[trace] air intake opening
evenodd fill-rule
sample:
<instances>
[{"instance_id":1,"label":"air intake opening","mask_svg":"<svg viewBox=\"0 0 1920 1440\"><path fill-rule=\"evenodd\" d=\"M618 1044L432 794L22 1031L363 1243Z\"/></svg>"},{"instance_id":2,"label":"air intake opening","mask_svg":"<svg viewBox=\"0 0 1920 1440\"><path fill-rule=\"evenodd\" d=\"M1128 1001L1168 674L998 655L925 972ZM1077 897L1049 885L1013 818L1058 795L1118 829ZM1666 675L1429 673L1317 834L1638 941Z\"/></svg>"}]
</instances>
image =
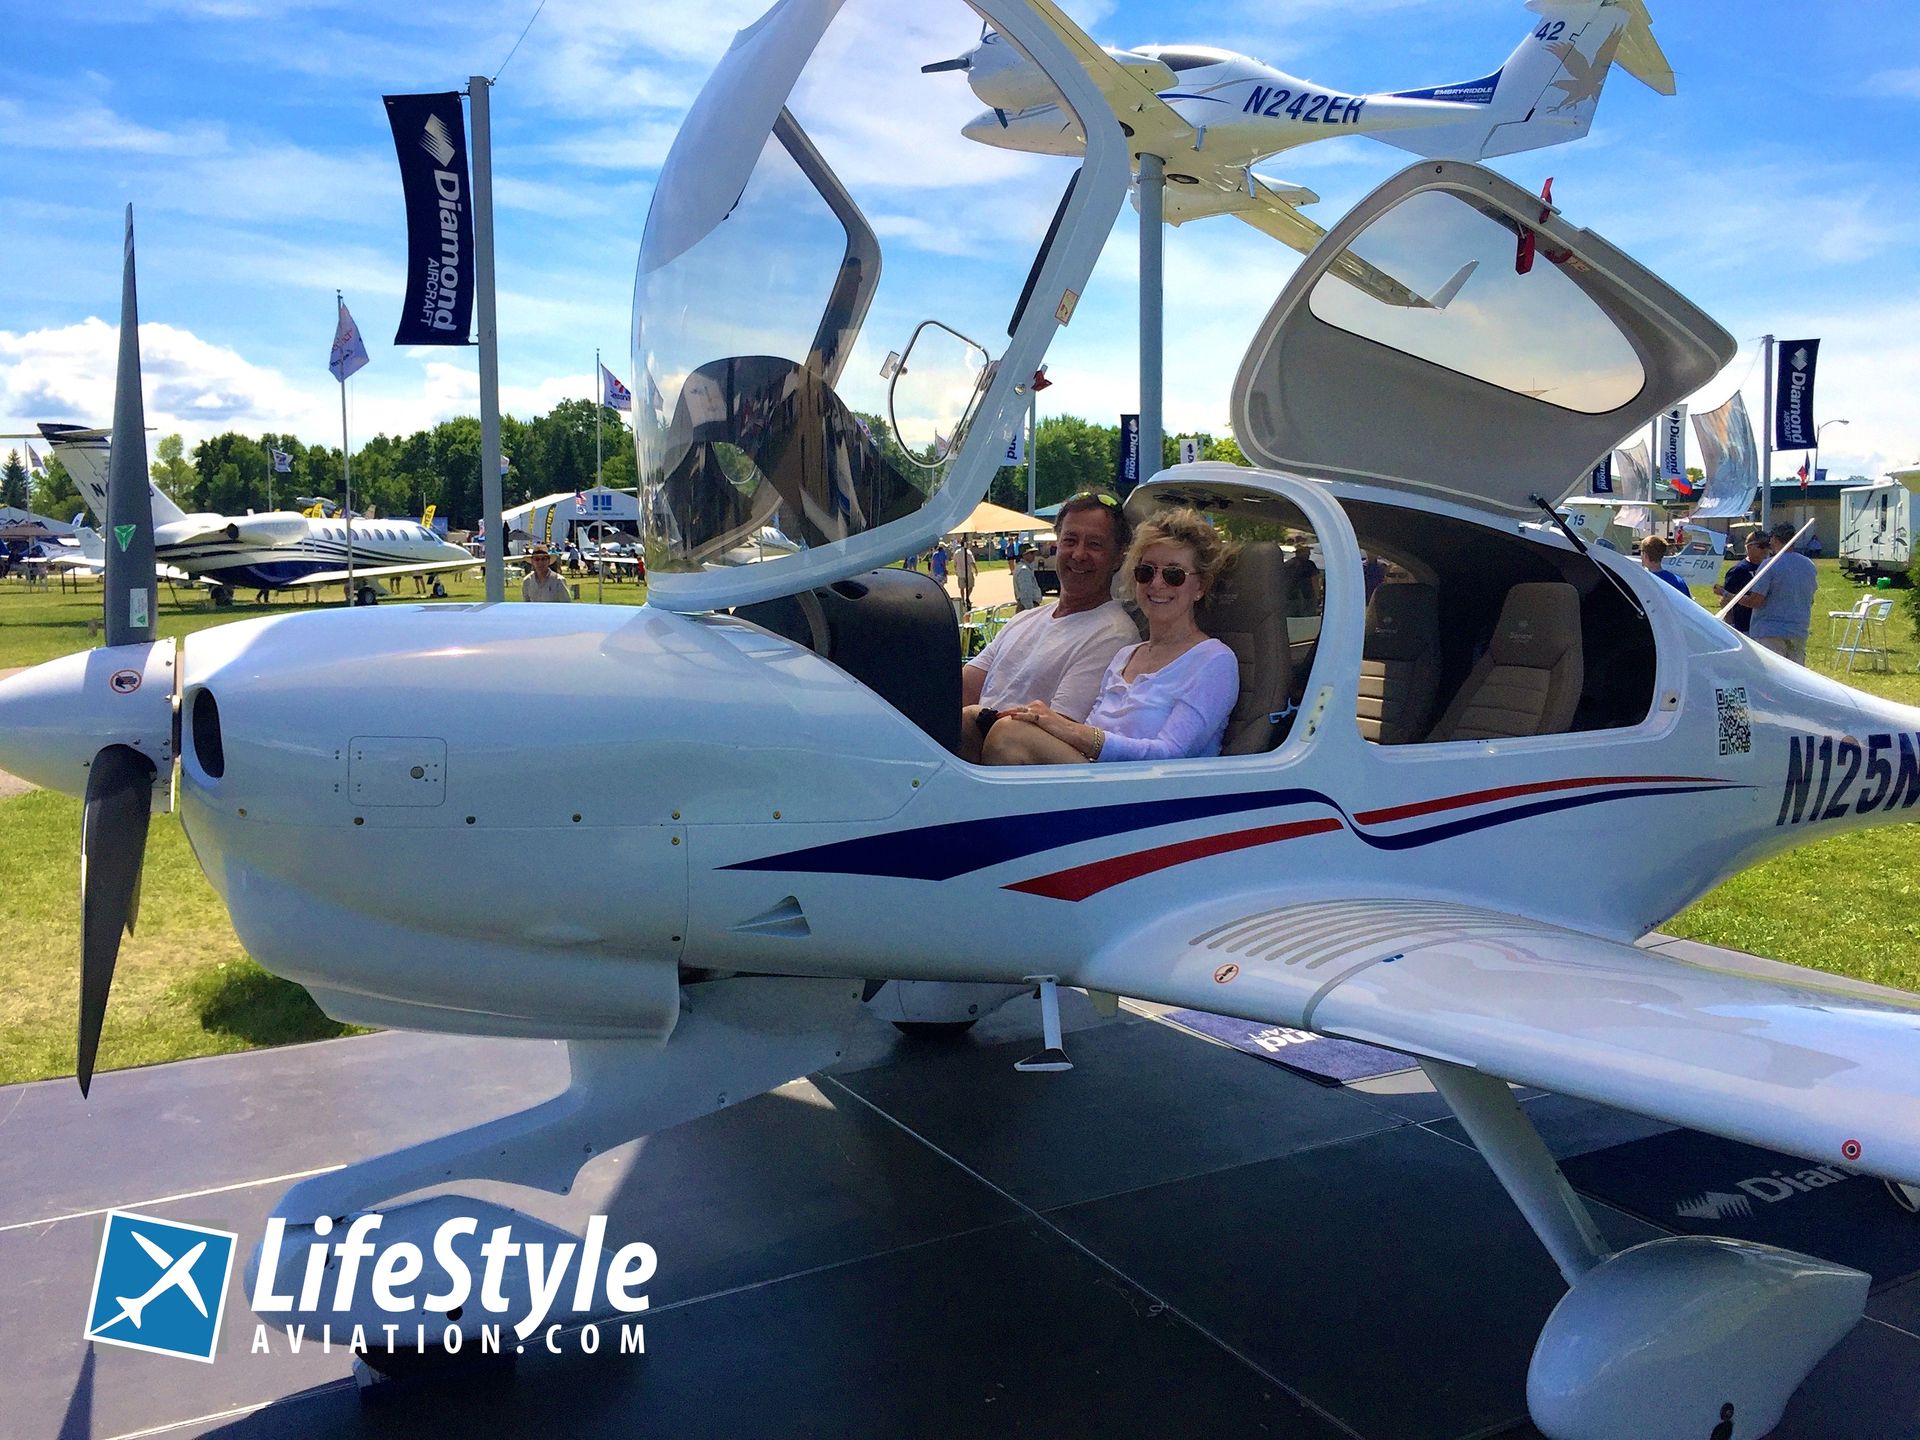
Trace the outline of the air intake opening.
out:
<instances>
[{"instance_id":1,"label":"air intake opening","mask_svg":"<svg viewBox=\"0 0 1920 1440\"><path fill-rule=\"evenodd\" d=\"M212 692L203 688L196 692L191 707L191 731L194 753L200 768L209 778L218 779L224 775L224 754L218 706Z\"/></svg>"}]
</instances>

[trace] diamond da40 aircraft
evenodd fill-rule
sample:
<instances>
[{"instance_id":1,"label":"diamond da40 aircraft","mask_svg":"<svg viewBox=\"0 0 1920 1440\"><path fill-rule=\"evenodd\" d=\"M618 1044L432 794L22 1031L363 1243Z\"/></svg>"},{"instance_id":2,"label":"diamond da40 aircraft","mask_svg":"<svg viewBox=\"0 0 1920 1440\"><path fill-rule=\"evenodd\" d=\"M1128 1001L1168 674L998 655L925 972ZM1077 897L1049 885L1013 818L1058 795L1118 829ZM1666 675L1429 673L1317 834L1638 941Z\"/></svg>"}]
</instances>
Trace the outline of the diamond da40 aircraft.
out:
<instances>
[{"instance_id":1,"label":"diamond da40 aircraft","mask_svg":"<svg viewBox=\"0 0 1920 1440\"><path fill-rule=\"evenodd\" d=\"M109 524L134 527L109 572L107 644L0 680L0 767L85 798L79 1077L87 1086L153 810L176 810L247 951L345 1022L567 1042L570 1088L528 1111L298 1182L279 1202L278 1289L290 1293L336 1217L379 1214L382 1240L428 1244L452 1186L566 1193L588 1158L829 1064L876 985L900 985L902 1019L963 1019L981 989L1080 987L1372 1042L1417 1058L1556 1262L1569 1288L1536 1343L1527 1394L1549 1437L1699 1437L1733 1404L1741 1437L1769 1430L1801 1377L1862 1315L1868 1276L1818 1258L1727 1239L1673 1236L1613 1252L1510 1093L1515 1081L1899 1181L1920 1182L1920 1001L1791 967L1735 972L1635 947L1634 940L1736 871L1804 841L1908 818L1920 796L1920 714L1771 656L1618 556L1584 552L1539 514L1614 444L1722 368L1734 340L1672 287L1508 181L1465 162L1420 162L1363 200L1297 270L1260 324L1233 383L1232 422L1253 468L1204 463L1162 470L1125 502L1136 519L1172 503L1312 536L1324 555L1323 597L1307 608L1277 546L1247 543L1207 623L1241 653L1244 684L1223 755L1178 761L996 768L959 759L960 651L952 607L926 576L883 566L955 529L987 489L1051 339L1068 322L1130 184L1129 138L1083 57L1087 40L1048 0L903 5L781 0L720 59L661 168L637 263L633 389L652 590L646 606L395 606L249 619L169 641L151 634L151 519L139 446L114 447ZM920 57L957 48L983 19L1045 75L1087 134L1056 209L955 204L939 189L982 161ZM130 228L115 433L143 435ZM1397 306L1339 278L1348 255L1421 292L1472 266L1445 309ZM753 564L728 563L767 524L799 547ZM951 208L929 255L911 206ZM288 1319L382 1324L297 1301ZM1362 550L1397 567L1369 603ZM1595 832L1631 835L1595 877ZM883 449L862 414L887 414L902 444ZM871 129L875 97L894 103L900 133ZM533 1278L508 1266L502 1288L529 1305ZM496 1199L457 1203L537 1224ZM472 1338L480 1306L445 1320ZM1526 234L1549 260L1514 263Z\"/></svg>"},{"instance_id":2,"label":"diamond da40 aircraft","mask_svg":"<svg viewBox=\"0 0 1920 1440\"><path fill-rule=\"evenodd\" d=\"M399 519L355 518L351 537L354 565L348 569L348 534L345 519L312 517L291 511L252 512L235 516L183 511L148 479L157 563L168 571L209 587L217 604L226 604L235 589L283 589L353 582L357 599L366 604L377 598L376 582L417 574L441 574L475 567L473 556L417 522ZM107 431L43 422L39 432L62 462L96 520L105 525L111 448ZM82 535L82 551L91 569L101 566L110 528L97 537Z\"/></svg>"},{"instance_id":3,"label":"diamond da40 aircraft","mask_svg":"<svg viewBox=\"0 0 1920 1440\"><path fill-rule=\"evenodd\" d=\"M1430 158L1480 159L1566 143L1588 134L1607 78L1617 65L1663 96L1676 93L1673 71L1654 36L1643 0L1527 0L1539 17L1498 70L1473 80L1391 92L1353 93L1293 76L1245 55L1206 46L1155 45L1082 51L1136 143L1167 162L1163 218L1174 225L1216 214L1231 214L1305 253L1325 232L1297 209L1320 198L1310 188L1256 173L1252 167L1267 157L1316 141L1361 134ZM1084 135L1074 111L1060 105L1046 75L989 27L966 54L921 67L927 72L961 71L975 97L990 108L963 125L969 138L997 148L1065 156L1082 154Z\"/></svg>"}]
</instances>

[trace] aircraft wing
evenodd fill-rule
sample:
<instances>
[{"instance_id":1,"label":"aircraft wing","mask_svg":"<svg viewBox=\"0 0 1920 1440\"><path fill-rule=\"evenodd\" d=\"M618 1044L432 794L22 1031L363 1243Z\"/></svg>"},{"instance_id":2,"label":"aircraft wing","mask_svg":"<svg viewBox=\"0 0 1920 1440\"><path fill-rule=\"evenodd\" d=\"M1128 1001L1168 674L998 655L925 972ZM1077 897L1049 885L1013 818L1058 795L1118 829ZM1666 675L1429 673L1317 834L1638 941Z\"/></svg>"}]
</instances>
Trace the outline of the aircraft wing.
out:
<instances>
[{"instance_id":1,"label":"aircraft wing","mask_svg":"<svg viewBox=\"0 0 1920 1440\"><path fill-rule=\"evenodd\" d=\"M1157 71L1131 70L1120 64L1050 0L1033 0L1033 10L1052 28L1073 53L1133 137L1133 148L1164 155L1195 147L1199 139L1197 129L1161 100L1151 82Z\"/></svg>"},{"instance_id":2,"label":"aircraft wing","mask_svg":"<svg viewBox=\"0 0 1920 1440\"><path fill-rule=\"evenodd\" d=\"M1176 225L1208 215L1231 214L1303 254L1313 251L1327 231L1301 213L1298 207L1319 199L1312 190L1269 180L1241 167L1204 166L1193 163L1199 156L1181 159L1190 183L1168 185L1165 197L1167 220ZM1329 271L1386 304L1409 308L1444 308L1472 272L1472 264L1457 273L1432 297L1424 296L1349 250L1336 259Z\"/></svg>"},{"instance_id":3,"label":"aircraft wing","mask_svg":"<svg viewBox=\"0 0 1920 1440\"><path fill-rule=\"evenodd\" d=\"M1264 909L1244 901L1163 921L1100 954L1075 981L1094 988L1367 1042L1817 1160L1920 1184L1920 996L1762 961L1749 970L1712 966L1514 915L1419 898L1304 901Z\"/></svg>"},{"instance_id":4,"label":"aircraft wing","mask_svg":"<svg viewBox=\"0 0 1920 1440\"><path fill-rule=\"evenodd\" d=\"M479 568L485 564L482 558L474 557L464 560L452 559L379 566L355 566L351 578L356 580L420 574L441 573ZM304 576L287 588L348 582L350 576L345 567L334 571L322 572Z\"/></svg>"}]
</instances>

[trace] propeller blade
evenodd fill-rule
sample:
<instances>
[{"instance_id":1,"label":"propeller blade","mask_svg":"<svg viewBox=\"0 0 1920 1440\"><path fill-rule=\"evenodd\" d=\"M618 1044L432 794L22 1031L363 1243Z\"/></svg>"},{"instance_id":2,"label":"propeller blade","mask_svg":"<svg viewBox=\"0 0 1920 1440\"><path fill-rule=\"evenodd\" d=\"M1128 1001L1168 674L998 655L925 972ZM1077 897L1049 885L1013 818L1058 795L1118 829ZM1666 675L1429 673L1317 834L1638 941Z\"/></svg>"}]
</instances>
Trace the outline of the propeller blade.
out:
<instances>
[{"instance_id":1,"label":"propeller blade","mask_svg":"<svg viewBox=\"0 0 1920 1440\"><path fill-rule=\"evenodd\" d=\"M966 71L971 69L971 56L962 56L951 59L927 64L921 67L921 73L928 74L955 71Z\"/></svg>"},{"instance_id":2,"label":"propeller blade","mask_svg":"<svg viewBox=\"0 0 1920 1440\"><path fill-rule=\"evenodd\" d=\"M77 1074L83 1096L88 1093L122 934L131 933L151 812L156 766L131 746L110 745L97 752L90 767L83 811L81 874L82 941Z\"/></svg>"},{"instance_id":3,"label":"propeller blade","mask_svg":"<svg viewBox=\"0 0 1920 1440\"><path fill-rule=\"evenodd\" d=\"M153 607L157 584L139 348L132 207L126 210L122 301L112 443L108 469L107 523L103 539L105 551L105 645L110 646L151 642L155 637Z\"/></svg>"}]
</instances>

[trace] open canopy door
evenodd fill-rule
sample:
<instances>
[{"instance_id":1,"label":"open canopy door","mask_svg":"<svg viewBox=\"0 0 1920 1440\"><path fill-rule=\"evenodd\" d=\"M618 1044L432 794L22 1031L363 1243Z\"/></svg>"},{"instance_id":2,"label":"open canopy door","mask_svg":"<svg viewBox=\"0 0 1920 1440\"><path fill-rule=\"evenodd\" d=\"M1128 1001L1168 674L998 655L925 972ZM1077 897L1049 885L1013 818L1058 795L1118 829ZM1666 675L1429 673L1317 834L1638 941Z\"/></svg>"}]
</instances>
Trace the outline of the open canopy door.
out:
<instances>
[{"instance_id":1,"label":"open canopy door","mask_svg":"<svg viewBox=\"0 0 1920 1440\"><path fill-rule=\"evenodd\" d=\"M1126 139L1111 110L1035 0L930 0L908 7L877 0L782 0L739 36L690 110L656 183L637 268L633 325L635 426L652 603L686 612L745 604L827 583L924 548L962 522L982 497L1026 405L1027 386L1054 331L1068 321L1126 190ZM1086 128L1084 164L988 150L963 134L974 102L921 66L976 38L984 21L1035 64L1035 76ZM770 526L793 543L777 554L754 542Z\"/></svg>"},{"instance_id":2,"label":"open canopy door","mask_svg":"<svg viewBox=\"0 0 1920 1440\"><path fill-rule=\"evenodd\" d=\"M1734 338L1686 299L1598 236L1567 224L1538 198L1480 166L1426 161L1403 172L1362 200L1299 266L1254 337L1235 382L1231 413L1239 444L1255 464L1313 475L1375 483L1521 516L1538 514L1528 496L1563 497L1618 441L1708 381L1736 352ZM1423 301L1393 304L1345 279L1356 261L1391 277Z\"/></svg>"}]
</instances>

